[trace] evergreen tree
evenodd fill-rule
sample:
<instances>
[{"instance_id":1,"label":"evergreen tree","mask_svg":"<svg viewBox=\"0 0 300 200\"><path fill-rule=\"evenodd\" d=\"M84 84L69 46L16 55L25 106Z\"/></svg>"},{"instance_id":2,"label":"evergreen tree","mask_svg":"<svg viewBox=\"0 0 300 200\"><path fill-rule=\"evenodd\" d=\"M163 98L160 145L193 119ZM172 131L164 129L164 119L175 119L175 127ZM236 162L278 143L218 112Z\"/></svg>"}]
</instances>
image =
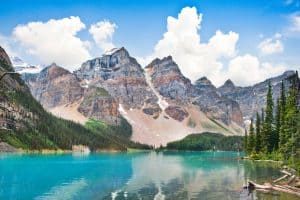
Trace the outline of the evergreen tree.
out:
<instances>
[{"instance_id":1,"label":"evergreen tree","mask_svg":"<svg viewBox=\"0 0 300 200\"><path fill-rule=\"evenodd\" d=\"M254 129L253 124L253 120L251 117L251 121L249 131L248 146L247 145L248 149L247 151L250 153L252 153L255 149L255 140Z\"/></svg>"},{"instance_id":2,"label":"evergreen tree","mask_svg":"<svg viewBox=\"0 0 300 200\"><path fill-rule=\"evenodd\" d=\"M280 120L279 137L279 148L282 153L284 150L284 146L286 142L286 132L285 134L286 126L286 119L285 121L286 113L286 101L285 88L283 80L281 83L280 98L280 113L281 111Z\"/></svg>"},{"instance_id":3,"label":"evergreen tree","mask_svg":"<svg viewBox=\"0 0 300 200\"><path fill-rule=\"evenodd\" d=\"M278 149L279 145L279 134L281 125L280 121L281 117L281 107L279 98L278 97L276 105L275 122L275 128L273 136L273 140L274 144L273 149L276 150Z\"/></svg>"},{"instance_id":4,"label":"evergreen tree","mask_svg":"<svg viewBox=\"0 0 300 200\"><path fill-rule=\"evenodd\" d=\"M245 128L245 132L244 141L243 148L247 155L248 153L248 138L247 131Z\"/></svg>"},{"instance_id":5,"label":"evergreen tree","mask_svg":"<svg viewBox=\"0 0 300 200\"><path fill-rule=\"evenodd\" d=\"M264 120L263 129L264 137L263 139L264 151L268 153L272 152L274 145L273 136L274 132L273 127L273 106L272 91L272 87L270 82L268 82L268 88L266 106L266 115Z\"/></svg>"},{"instance_id":6,"label":"evergreen tree","mask_svg":"<svg viewBox=\"0 0 300 200\"><path fill-rule=\"evenodd\" d=\"M286 144L286 150L285 148L286 153L292 153L292 148L297 144L294 144L295 142L294 138L297 131L297 112L298 114L297 102L298 88L296 84L296 79L293 79L291 88L290 88L286 103L286 127L285 131L286 135L285 134Z\"/></svg>"},{"instance_id":7,"label":"evergreen tree","mask_svg":"<svg viewBox=\"0 0 300 200\"><path fill-rule=\"evenodd\" d=\"M256 153L259 153L261 149L261 122L260 117L258 113L256 113L256 126L255 130L256 128L255 141L255 149Z\"/></svg>"}]
</instances>

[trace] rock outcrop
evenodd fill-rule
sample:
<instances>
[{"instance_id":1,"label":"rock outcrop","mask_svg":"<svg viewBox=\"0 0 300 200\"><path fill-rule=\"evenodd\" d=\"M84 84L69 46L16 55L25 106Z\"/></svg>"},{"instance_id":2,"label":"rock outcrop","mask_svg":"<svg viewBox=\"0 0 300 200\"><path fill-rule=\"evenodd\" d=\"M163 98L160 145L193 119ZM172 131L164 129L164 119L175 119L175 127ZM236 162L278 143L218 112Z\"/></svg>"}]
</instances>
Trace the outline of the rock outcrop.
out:
<instances>
[{"instance_id":1,"label":"rock outcrop","mask_svg":"<svg viewBox=\"0 0 300 200\"><path fill-rule=\"evenodd\" d=\"M75 75L61 67L59 67L54 63L44 69L38 74L24 74L23 76L25 81L29 87L34 97L46 108L52 108L57 106L69 104L77 101L82 98L84 89L80 85L80 81Z\"/></svg>"},{"instance_id":2,"label":"rock outcrop","mask_svg":"<svg viewBox=\"0 0 300 200\"><path fill-rule=\"evenodd\" d=\"M159 95L165 98L170 103L182 104L182 105L190 103L190 97L193 91L193 88L190 80L183 76L177 64L173 60L171 56L169 56L162 59L158 59L153 60L150 64L146 66L147 73L149 73L154 89L158 91Z\"/></svg>"},{"instance_id":3,"label":"rock outcrop","mask_svg":"<svg viewBox=\"0 0 300 200\"><path fill-rule=\"evenodd\" d=\"M244 87L239 87L234 85L231 80L227 80L222 86L218 88L218 92L223 96L229 99L235 100L239 105L242 111L243 115L245 121L251 118L255 118L256 112L260 113L263 108L265 108L268 83L270 81L273 91L273 99L275 103L280 94L281 81L283 81L287 92L291 84L290 79L297 74L293 71L287 71L279 76L268 79L262 82L256 84L252 86Z\"/></svg>"},{"instance_id":4,"label":"rock outcrop","mask_svg":"<svg viewBox=\"0 0 300 200\"><path fill-rule=\"evenodd\" d=\"M121 116L118 110L118 104L116 101L105 89L93 86L85 90L84 97L78 109L78 111L88 118L91 118L100 120L112 125L116 125L120 124Z\"/></svg>"},{"instance_id":5,"label":"rock outcrop","mask_svg":"<svg viewBox=\"0 0 300 200\"><path fill-rule=\"evenodd\" d=\"M195 90L194 95L195 95L193 103L200 106L201 110L207 114L211 118L219 120L228 125L229 125L233 122L243 127L243 122L242 113L239 107L239 104L235 101L222 96L218 93L217 89L206 77L202 77L196 81L194 85Z\"/></svg>"}]
</instances>

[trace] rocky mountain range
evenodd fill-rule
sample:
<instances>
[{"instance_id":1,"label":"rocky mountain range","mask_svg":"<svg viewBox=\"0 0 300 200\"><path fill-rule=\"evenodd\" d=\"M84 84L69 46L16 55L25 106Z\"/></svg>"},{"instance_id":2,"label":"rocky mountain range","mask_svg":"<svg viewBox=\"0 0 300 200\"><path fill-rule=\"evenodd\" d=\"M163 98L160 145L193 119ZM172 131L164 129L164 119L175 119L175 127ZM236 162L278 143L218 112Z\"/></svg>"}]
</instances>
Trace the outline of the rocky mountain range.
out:
<instances>
[{"instance_id":1,"label":"rocky mountain range","mask_svg":"<svg viewBox=\"0 0 300 200\"><path fill-rule=\"evenodd\" d=\"M85 127L81 125L65 119L58 118L46 111L36 99L43 103L44 107L57 108L61 105L65 106L81 100L83 97L87 96L82 103L83 107L89 108L89 98L94 102L102 98L98 91L92 88L86 91L80 85L79 79L73 74L64 69L53 64L38 74L24 74L24 79L26 79L28 85L21 79L20 74L16 73L9 58L4 49L0 47L0 152L9 152L23 150L40 150L44 149L59 150L71 150L73 146L79 144L84 145L95 151L111 150L126 151L127 148L150 148L149 146L143 145L130 141L131 127L124 119L121 119L120 125L106 125L93 121L89 121ZM101 118L109 117L115 113L108 113L100 112L95 114ZM73 119L77 116L73 116L71 111L65 115ZM31 94L29 86L34 93L35 99ZM98 107L101 111L108 108ZM87 114L79 107L80 112ZM117 113L117 107L113 110ZM91 93L97 97L91 96ZM78 112L76 107L74 111ZM100 93L104 93L101 89Z\"/></svg>"},{"instance_id":2,"label":"rocky mountain range","mask_svg":"<svg viewBox=\"0 0 300 200\"><path fill-rule=\"evenodd\" d=\"M233 82L229 79L220 87L217 90L221 95L229 99L232 99L239 103L245 121L249 121L251 118L255 118L257 112L261 113L262 109L265 107L267 88L268 82L270 82L272 86L273 92L273 99L275 103L278 98L280 94L281 81L283 81L287 92L291 84L292 77L297 75L295 71L286 71L281 75L276 77L270 78L262 82L256 84L252 86L244 87L235 86Z\"/></svg>"},{"instance_id":3,"label":"rocky mountain range","mask_svg":"<svg viewBox=\"0 0 300 200\"><path fill-rule=\"evenodd\" d=\"M113 49L100 57L84 62L80 68L72 73L54 64L50 65L37 74L24 74L23 78L29 87L34 97L48 110L61 117L83 123L89 118L96 119L112 125L118 125L123 117L132 125L133 131L132 140L157 146L172 141L181 139L189 134L207 131L218 132L228 135L242 135L246 121L264 106L267 84L269 80L274 86L274 99L279 95L279 87L281 80L288 82L289 77L296 73L289 71L280 76L249 87L237 87L229 80L225 82L223 86L216 88L205 76L193 83L187 78L183 76L178 66L170 56L160 59L155 59L143 69L135 58L131 57L126 49L122 47Z\"/></svg>"}]
</instances>

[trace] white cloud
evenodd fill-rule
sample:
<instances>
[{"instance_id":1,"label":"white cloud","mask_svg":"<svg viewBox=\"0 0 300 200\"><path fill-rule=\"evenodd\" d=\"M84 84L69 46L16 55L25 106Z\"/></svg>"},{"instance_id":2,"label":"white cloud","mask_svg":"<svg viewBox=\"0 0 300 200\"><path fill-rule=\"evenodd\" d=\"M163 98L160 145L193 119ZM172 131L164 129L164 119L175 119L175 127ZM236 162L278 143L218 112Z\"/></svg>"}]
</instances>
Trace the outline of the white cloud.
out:
<instances>
[{"instance_id":1,"label":"white cloud","mask_svg":"<svg viewBox=\"0 0 300 200\"><path fill-rule=\"evenodd\" d=\"M291 23L291 25L289 29L289 32L294 33L298 33L299 35L300 29L300 13L295 13L291 15L290 14L290 18L289 16Z\"/></svg>"},{"instance_id":2,"label":"white cloud","mask_svg":"<svg viewBox=\"0 0 300 200\"><path fill-rule=\"evenodd\" d=\"M284 71L284 66L274 66L269 63L261 63L258 58L250 55L238 56L236 45L239 38L239 34L232 31L224 33L219 30L206 42L202 42L199 32L203 16L202 14L198 14L195 7L184 7L176 18L169 16L167 20L167 31L163 34L163 38L156 44L152 55L138 59L142 64L146 65L153 59L157 57L161 58L165 56L171 55L184 75L194 81L202 76L207 76L216 86L220 86L227 78L231 78L237 85L249 85L255 83L273 75L276 75ZM281 34L275 34L274 36L276 51L278 51L278 45L276 41L281 38ZM228 66L224 63L229 63Z\"/></svg>"},{"instance_id":3,"label":"white cloud","mask_svg":"<svg viewBox=\"0 0 300 200\"><path fill-rule=\"evenodd\" d=\"M262 81L268 77L274 76L278 75L282 73L287 69L282 65L274 66L270 63L266 62L262 63L261 64L257 57L247 54L243 56L238 56L231 60L229 63L227 75L229 77L236 83L238 83L238 85L244 86Z\"/></svg>"},{"instance_id":4,"label":"white cloud","mask_svg":"<svg viewBox=\"0 0 300 200\"><path fill-rule=\"evenodd\" d=\"M271 54L280 53L284 51L284 47L283 44L280 39L282 37L281 34L277 33L273 36L274 37L264 39L258 46L259 50L264 54Z\"/></svg>"},{"instance_id":5,"label":"white cloud","mask_svg":"<svg viewBox=\"0 0 300 200\"><path fill-rule=\"evenodd\" d=\"M223 58L230 58L236 54L236 43L239 37L237 33L231 31L227 34L222 33L220 30L216 31L215 35L211 37L207 43L202 43L198 32L202 21L202 14L197 14L197 11L195 7L184 7L176 18L169 16L167 20L167 32L165 32L162 39L155 46L153 54L143 59L138 60L144 64L147 63L152 59L156 57L162 57L172 55L173 59L176 61L184 75L194 81L201 76L207 76L216 84L221 84L225 79L221 77L223 65L219 60Z\"/></svg>"},{"instance_id":6,"label":"white cloud","mask_svg":"<svg viewBox=\"0 0 300 200\"><path fill-rule=\"evenodd\" d=\"M25 47L27 54L33 55L43 63L48 64L54 62L70 70L72 70L80 66L82 62L90 58L88 50L89 43L86 41L82 41L77 35L77 33L85 28L85 24L81 21L79 17L70 16L72 17L60 19L51 19L46 22L30 22L24 25L19 25L15 27L13 32L13 36L16 40L20 42L23 47Z\"/></svg>"},{"instance_id":7,"label":"white cloud","mask_svg":"<svg viewBox=\"0 0 300 200\"><path fill-rule=\"evenodd\" d=\"M106 21L102 21L95 23L97 24L92 24L89 30L90 34L92 35L94 40L98 47L99 47L104 51L110 50L111 49L115 47L115 46L112 41L112 37L114 33L116 28L117 28L116 24L110 22L105 20Z\"/></svg>"}]
</instances>

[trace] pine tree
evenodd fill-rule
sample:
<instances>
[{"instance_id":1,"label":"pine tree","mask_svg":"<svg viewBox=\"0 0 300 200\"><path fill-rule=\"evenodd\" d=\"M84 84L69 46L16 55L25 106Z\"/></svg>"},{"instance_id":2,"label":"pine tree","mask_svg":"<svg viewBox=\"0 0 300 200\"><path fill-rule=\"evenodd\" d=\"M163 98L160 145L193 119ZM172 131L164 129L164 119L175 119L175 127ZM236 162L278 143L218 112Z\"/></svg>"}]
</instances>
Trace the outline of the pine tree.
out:
<instances>
[{"instance_id":1,"label":"pine tree","mask_svg":"<svg viewBox=\"0 0 300 200\"><path fill-rule=\"evenodd\" d=\"M280 113L281 111L280 120L279 137L279 148L281 152L284 152L284 146L286 142L286 135L285 131L286 129L286 122L285 117L286 119L286 101L285 88L283 80L281 83L280 98Z\"/></svg>"},{"instance_id":2,"label":"pine tree","mask_svg":"<svg viewBox=\"0 0 300 200\"><path fill-rule=\"evenodd\" d=\"M275 128L272 140L273 140L274 144L273 149L277 150L279 146L279 134L281 125L280 121L281 117L281 107L279 98L278 97L276 105L275 122Z\"/></svg>"},{"instance_id":3,"label":"pine tree","mask_svg":"<svg viewBox=\"0 0 300 200\"><path fill-rule=\"evenodd\" d=\"M256 153L259 153L261 149L261 122L260 117L258 113L256 113L256 125L255 130L256 128L255 141L255 149Z\"/></svg>"},{"instance_id":4,"label":"pine tree","mask_svg":"<svg viewBox=\"0 0 300 200\"><path fill-rule=\"evenodd\" d=\"M264 134L263 143L265 149L264 150L268 153L272 152L274 144L273 137L274 132L273 131L273 106L272 91L272 87L270 82L268 82L268 88L266 106L266 114L263 126L263 130Z\"/></svg>"},{"instance_id":5,"label":"pine tree","mask_svg":"<svg viewBox=\"0 0 300 200\"><path fill-rule=\"evenodd\" d=\"M245 129L244 143L243 146L244 150L246 153L247 155L248 153L248 139L247 130Z\"/></svg>"},{"instance_id":6,"label":"pine tree","mask_svg":"<svg viewBox=\"0 0 300 200\"><path fill-rule=\"evenodd\" d=\"M297 131L297 112L298 114L297 102L298 88L296 84L296 79L293 79L291 88L290 88L286 103L286 130L285 128L286 134L286 138L285 136L286 142L286 153L292 153L292 147L296 145L296 144L293 143L295 142L294 138Z\"/></svg>"},{"instance_id":7,"label":"pine tree","mask_svg":"<svg viewBox=\"0 0 300 200\"><path fill-rule=\"evenodd\" d=\"M251 153L255 150L255 140L254 129L253 124L253 120L251 117L251 121L249 131L248 146L248 152Z\"/></svg>"}]
</instances>

